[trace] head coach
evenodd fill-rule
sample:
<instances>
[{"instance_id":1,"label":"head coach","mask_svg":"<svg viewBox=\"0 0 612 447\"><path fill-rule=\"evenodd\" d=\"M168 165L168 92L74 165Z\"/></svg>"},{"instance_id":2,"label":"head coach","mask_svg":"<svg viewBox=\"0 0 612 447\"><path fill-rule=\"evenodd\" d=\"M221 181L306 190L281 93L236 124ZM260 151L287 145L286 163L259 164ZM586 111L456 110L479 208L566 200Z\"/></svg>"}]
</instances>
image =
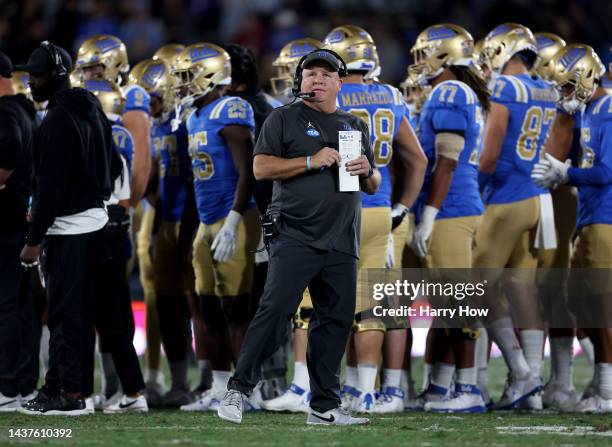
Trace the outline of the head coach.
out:
<instances>
[{"instance_id":1,"label":"head coach","mask_svg":"<svg viewBox=\"0 0 612 447\"><path fill-rule=\"evenodd\" d=\"M254 150L254 173L257 180L274 180L272 201L269 207L267 224L275 227L275 235L269 243L270 263L263 296L256 314L248 329L234 373L218 412L219 417L232 422L241 423L244 401L258 381L261 362L279 348L289 319L296 311L305 288L309 286L315 309L310 319L307 360L312 392L311 409L307 424L350 425L368 423L366 418L354 418L340 408L339 389L340 364L352 324L355 305L357 259L359 255L361 192L338 192L338 173L340 158L338 150L339 131L354 130L362 132L362 155L348 163L347 168L353 175L359 176L361 189L370 194L376 191L380 183L380 174L375 167L367 126L362 120L337 109L336 100L347 67L339 56L330 50L316 50L303 57L296 70L293 92L295 96L304 100L274 110L265 122Z\"/></svg>"}]
</instances>

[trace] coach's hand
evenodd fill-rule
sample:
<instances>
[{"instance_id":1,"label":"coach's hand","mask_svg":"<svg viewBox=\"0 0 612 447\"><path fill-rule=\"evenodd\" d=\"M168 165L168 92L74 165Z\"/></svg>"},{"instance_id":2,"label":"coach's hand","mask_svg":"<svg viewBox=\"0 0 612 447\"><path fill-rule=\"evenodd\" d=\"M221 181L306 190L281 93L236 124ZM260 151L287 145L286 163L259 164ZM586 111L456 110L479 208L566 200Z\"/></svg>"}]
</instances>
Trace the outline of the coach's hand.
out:
<instances>
[{"instance_id":1,"label":"coach's hand","mask_svg":"<svg viewBox=\"0 0 612 447\"><path fill-rule=\"evenodd\" d=\"M31 246L25 245L22 250L20 255L21 265L27 268L35 267L38 265L40 253L40 245Z\"/></svg>"},{"instance_id":2,"label":"coach's hand","mask_svg":"<svg viewBox=\"0 0 612 447\"><path fill-rule=\"evenodd\" d=\"M415 252L420 258L426 258L428 251L428 241L431 235L436 217L439 211L437 208L427 205L424 210L420 221L415 230L413 237L412 245Z\"/></svg>"},{"instance_id":3,"label":"coach's hand","mask_svg":"<svg viewBox=\"0 0 612 447\"><path fill-rule=\"evenodd\" d=\"M213 259L218 262L227 262L234 256L236 251L237 229L239 223L242 216L238 212L231 210L225 220L224 224L215 237L211 246L211 250L214 252Z\"/></svg>"},{"instance_id":4,"label":"coach's hand","mask_svg":"<svg viewBox=\"0 0 612 447\"><path fill-rule=\"evenodd\" d=\"M354 176L356 175L369 177L371 174L371 166L366 156L362 154L359 157L349 161L346 164L347 170Z\"/></svg>"},{"instance_id":5,"label":"coach's hand","mask_svg":"<svg viewBox=\"0 0 612 447\"><path fill-rule=\"evenodd\" d=\"M335 164L339 166L341 160L340 155L338 151L332 148L328 147L324 147L315 154L311 159L311 168L314 170L318 170L329 167Z\"/></svg>"}]
</instances>

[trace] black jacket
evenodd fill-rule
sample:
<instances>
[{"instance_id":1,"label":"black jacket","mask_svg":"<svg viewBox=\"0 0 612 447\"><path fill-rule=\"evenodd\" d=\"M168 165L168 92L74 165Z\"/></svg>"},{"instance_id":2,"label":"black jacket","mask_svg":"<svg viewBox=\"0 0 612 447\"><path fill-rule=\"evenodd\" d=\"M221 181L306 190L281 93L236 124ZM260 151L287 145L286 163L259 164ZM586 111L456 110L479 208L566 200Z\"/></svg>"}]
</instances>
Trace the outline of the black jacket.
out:
<instances>
[{"instance_id":1,"label":"black jacket","mask_svg":"<svg viewBox=\"0 0 612 447\"><path fill-rule=\"evenodd\" d=\"M92 208L103 207L103 201L108 199L112 190L113 180L120 175L122 164L113 141L111 124L106 117L99 102L91 92L80 88L73 88L58 92L49 104L48 111L37 132L35 142L35 190L32 209L32 221L28 241L29 246L39 244L56 217L76 214Z\"/></svg>"},{"instance_id":2,"label":"black jacket","mask_svg":"<svg viewBox=\"0 0 612 447\"><path fill-rule=\"evenodd\" d=\"M32 154L36 116L36 111L32 103L22 94L0 97L0 168L13 171L4 188L0 189L0 235L12 234L26 231L27 225L26 216L29 198L31 194L33 165Z\"/></svg>"}]
</instances>

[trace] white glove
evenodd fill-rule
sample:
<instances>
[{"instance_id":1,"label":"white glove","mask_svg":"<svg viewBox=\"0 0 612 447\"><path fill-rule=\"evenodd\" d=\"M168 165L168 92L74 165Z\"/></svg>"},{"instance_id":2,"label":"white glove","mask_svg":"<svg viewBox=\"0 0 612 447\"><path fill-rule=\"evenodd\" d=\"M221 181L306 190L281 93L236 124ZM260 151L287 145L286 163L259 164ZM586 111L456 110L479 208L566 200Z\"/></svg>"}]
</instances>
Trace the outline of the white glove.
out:
<instances>
[{"instance_id":1,"label":"white glove","mask_svg":"<svg viewBox=\"0 0 612 447\"><path fill-rule=\"evenodd\" d=\"M262 234L258 245L255 254L255 263L258 264L265 263L269 261L269 257L268 252L264 245L263 240L263 234Z\"/></svg>"},{"instance_id":2,"label":"white glove","mask_svg":"<svg viewBox=\"0 0 612 447\"><path fill-rule=\"evenodd\" d=\"M238 212L231 210L225 220L224 224L215 237L211 246L211 250L214 252L213 259L218 262L228 262L235 254L236 250L237 228L242 216Z\"/></svg>"},{"instance_id":3,"label":"white glove","mask_svg":"<svg viewBox=\"0 0 612 447\"><path fill-rule=\"evenodd\" d=\"M391 269L395 267L394 248L394 237L392 233L389 233L388 237L387 248L386 246L385 264L385 268Z\"/></svg>"},{"instance_id":4,"label":"white glove","mask_svg":"<svg viewBox=\"0 0 612 447\"><path fill-rule=\"evenodd\" d=\"M413 237L412 245L415 252L420 258L426 258L428 250L427 243L431 235L436 217L439 211L437 208L427 205L424 210L420 221L415 230Z\"/></svg>"},{"instance_id":5,"label":"white glove","mask_svg":"<svg viewBox=\"0 0 612 447\"><path fill-rule=\"evenodd\" d=\"M564 163L558 160L549 154L545 154L545 159L535 164L532 170L531 177L536 185L543 188L556 188L560 185L568 182L568 170L571 164L569 159Z\"/></svg>"}]
</instances>

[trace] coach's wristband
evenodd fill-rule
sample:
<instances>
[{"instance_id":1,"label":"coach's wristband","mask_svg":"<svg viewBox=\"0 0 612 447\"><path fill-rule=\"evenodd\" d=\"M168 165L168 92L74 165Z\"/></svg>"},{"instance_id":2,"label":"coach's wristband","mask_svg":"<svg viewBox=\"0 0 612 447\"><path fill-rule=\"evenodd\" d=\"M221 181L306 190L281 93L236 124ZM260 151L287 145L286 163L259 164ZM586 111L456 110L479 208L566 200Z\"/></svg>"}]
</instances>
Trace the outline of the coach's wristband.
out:
<instances>
[{"instance_id":1,"label":"coach's wristband","mask_svg":"<svg viewBox=\"0 0 612 447\"><path fill-rule=\"evenodd\" d=\"M312 170L311 161L312 157L311 156L307 156L306 159L306 167L307 171L311 171Z\"/></svg>"}]
</instances>

